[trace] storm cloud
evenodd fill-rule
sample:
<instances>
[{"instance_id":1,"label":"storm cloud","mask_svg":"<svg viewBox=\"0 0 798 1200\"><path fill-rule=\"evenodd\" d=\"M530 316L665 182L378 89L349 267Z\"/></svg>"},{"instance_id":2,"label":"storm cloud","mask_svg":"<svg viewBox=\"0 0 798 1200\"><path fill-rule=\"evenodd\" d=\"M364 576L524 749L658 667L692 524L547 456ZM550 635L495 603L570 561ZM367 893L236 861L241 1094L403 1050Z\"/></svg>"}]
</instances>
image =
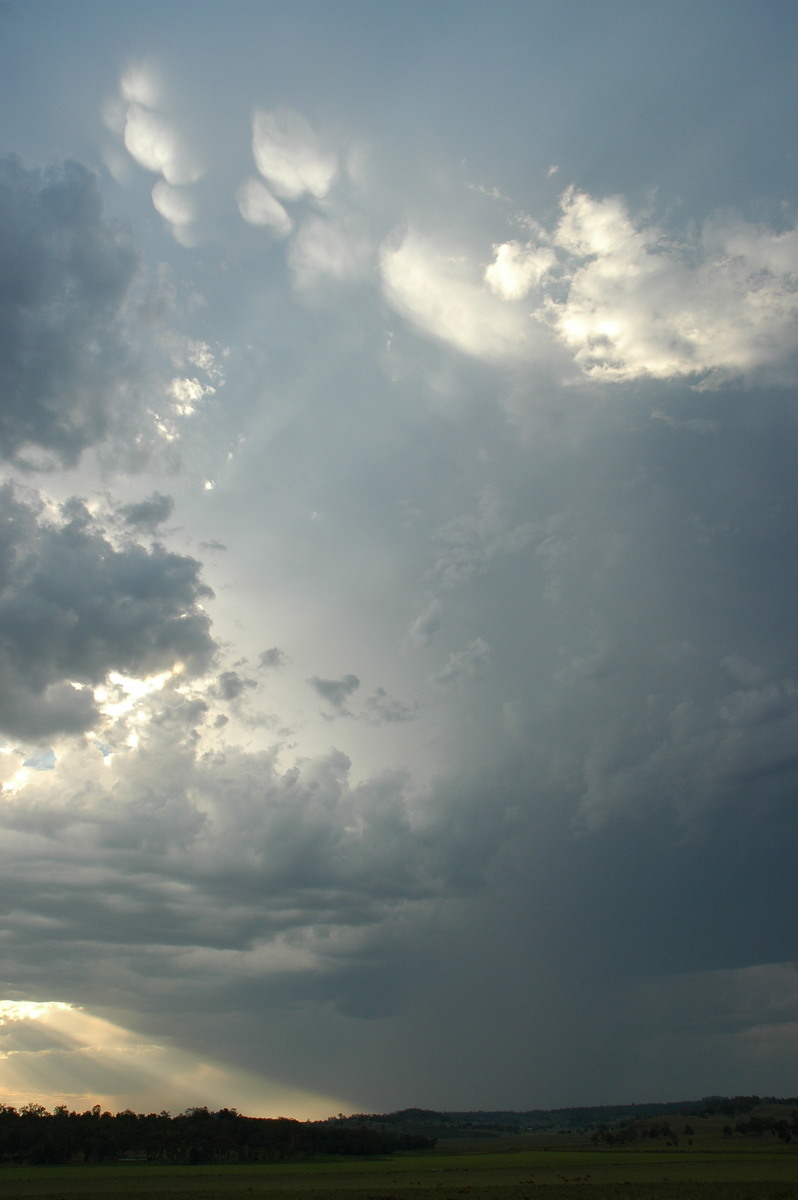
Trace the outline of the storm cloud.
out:
<instances>
[{"instance_id":1,"label":"storm cloud","mask_svg":"<svg viewBox=\"0 0 798 1200\"><path fill-rule=\"evenodd\" d=\"M16 1037L21 1057L0 1060L0 1090L14 1102L136 1104L152 1062L148 1107L225 1104L306 1116L335 1096L335 1110L522 1108L737 1093L789 1094L798 1020L794 935L798 710L796 413L798 258L792 140L796 15L785 5L650 6L630 20L626 4L458 6L443 23L423 5L355 5L351 12L311 0L268 21L258 6L117 8L102 29L80 4L65 18L24 10L0 81L10 121L0 175L0 729L3 1038ZM37 1020L49 1055L32 1059Z\"/></svg>"},{"instance_id":2,"label":"storm cloud","mask_svg":"<svg viewBox=\"0 0 798 1200\"><path fill-rule=\"evenodd\" d=\"M203 672L215 648L200 601L211 593L199 578L200 563L154 544L149 550L133 542L115 546L81 501L73 500L50 513L36 497L25 499L7 484L0 493L3 533L0 555L0 670L3 698L0 708L0 727L10 734L33 740L56 733L82 731L97 721L97 706L90 686L101 683L110 671L148 675L180 665L189 675Z\"/></svg>"},{"instance_id":3,"label":"storm cloud","mask_svg":"<svg viewBox=\"0 0 798 1200\"><path fill-rule=\"evenodd\" d=\"M137 272L137 257L120 232L104 219L102 198L94 175L75 161L45 172L27 169L13 156L0 161L0 207L2 298L0 302L0 378L3 384L0 411L0 451L5 459L27 461L26 454L33 448L50 453L62 465L73 465L84 449L106 436L110 410L121 393L125 371L131 369L128 349L119 327L120 314Z\"/></svg>"}]
</instances>

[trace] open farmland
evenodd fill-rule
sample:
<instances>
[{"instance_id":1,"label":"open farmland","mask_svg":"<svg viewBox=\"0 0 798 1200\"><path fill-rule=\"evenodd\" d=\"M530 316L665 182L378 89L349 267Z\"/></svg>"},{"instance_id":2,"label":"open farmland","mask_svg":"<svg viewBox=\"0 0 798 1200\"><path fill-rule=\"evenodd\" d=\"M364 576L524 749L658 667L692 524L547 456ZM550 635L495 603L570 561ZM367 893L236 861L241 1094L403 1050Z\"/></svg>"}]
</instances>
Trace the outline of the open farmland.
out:
<instances>
[{"instance_id":1,"label":"open farmland","mask_svg":"<svg viewBox=\"0 0 798 1200\"><path fill-rule=\"evenodd\" d=\"M139 1200L256 1200L257 1196L277 1200L517 1200L539 1195L554 1200L738 1200L798 1200L798 1153L790 1148L767 1148L709 1151L613 1150L498 1150L493 1153L441 1153L404 1156L380 1160L221 1167L143 1166L4 1167L0 1173L0 1188L4 1199L95 1200L100 1197Z\"/></svg>"}]
</instances>

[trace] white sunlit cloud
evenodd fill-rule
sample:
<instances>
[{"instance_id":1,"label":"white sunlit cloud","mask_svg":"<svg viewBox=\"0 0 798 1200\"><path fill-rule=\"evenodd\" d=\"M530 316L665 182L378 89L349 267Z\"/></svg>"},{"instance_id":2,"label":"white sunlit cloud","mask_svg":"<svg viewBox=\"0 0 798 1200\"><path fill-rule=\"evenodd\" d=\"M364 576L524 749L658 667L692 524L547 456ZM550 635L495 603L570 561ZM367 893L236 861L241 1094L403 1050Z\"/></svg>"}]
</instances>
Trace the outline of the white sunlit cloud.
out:
<instances>
[{"instance_id":1,"label":"white sunlit cloud","mask_svg":"<svg viewBox=\"0 0 798 1200\"><path fill-rule=\"evenodd\" d=\"M142 679L124 676L117 672L110 672L108 678L112 691L105 686L95 689L94 695L101 707L101 711L108 716L116 717L128 712L143 698L162 689L168 681L180 675L182 667L178 664L171 670Z\"/></svg>"},{"instance_id":2,"label":"white sunlit cloud","mask_svg":"<svg viewBox=\"0 0 798 1200\"><path fill-rule=\"evenodd\" d=\"M532 324L520 309L504 303L474 279L470 264L442 253L428 240L410 229L398 246L383 245L381 257L382 286L385 296L395 309L423 330L455 346L464 353L487 360L519 360L529 357Z\"/></svg>"},{"instance_id":3,"label":"white sunlit cloud","mask_svg":"<svg viewBox=\"0 0 798 1200\"><path fill-rule=\"evenodd\" d=\"M156 70L150 61L131 63L122 76L119 83L119 90L122 97L126 102L139 104L151 109L158 107L161 99L161 84Z\"/></svg>"},{"instance_id":4,"label":"white sunlit cloud","mask_svg":"<svg viewBox=\"0 0 798 1200\"><path fill-rule=\"evenodd\" d=\"M156 182L152 190L152 198L155 209L169 224L177 241L188 246L194 244L189 227L196 218L196 203L193 197L182 188L174 186L162 179Z\"/></svg>"},{"instance_id":5,"label":"white sunlit cloud","mask_svg":"<svg viewBox=\"0 0 798 1200\"><path fill-rule=\"evenodd\" d=\"M175 409L178 415L183 416L193 415L199 402L206 396L215 394L216 389L209 385L204 385L195 378L176 377L172 381L169 388L169 394L175 402Z\"/></svg>"},{"instance_id":6,"label":"white sunlit cloud","mask_svg":"<svg viewBox=\"0 0 798 1200\"><path fill-rule=\"evenodd\" d=\"M583 376L599 382L690 378L700 387L763 370L782 378L798 348L798 228L780 232L724 214L713 214L698 232L670 232L647 215L632 217L622 196L598 199L569 187L561 198L561 218L550 233L528 218L536 233L534 241L511 240L494 245L492 262L481 271L475 259L447 254L440 245L410 229L398 244L385 242L381 254L382 291L394 308L423 331L472 356L495 362L547 361L557 353L545 330L565 349Z\"/></svg>"},{"instance_id":7,"label":"white sunlit cloud","mask_svg":"<svg viewBox=\"0 0 798 1200\"><path fill-rule=\"evenodd\" d=\"M242 182L236 192L236 199L241 216L249 225L269 227L277 237L286 237L293 228L293 221L283 206L260 180L250 178Z\"/></svg>"},{"instance_id":8,"label":"white sunlit cloud","mask_svg":"<svg viewBox=\"0 0 798 1200\"><path fill-rule=\"evenodd\" d=\"M162 88L156 71L149 62L130 65L119 81L119 97L104 106L105 124L120 137L129 155L142 168L161 176L152 189L153 206L167 223L176 241L189 247L194 242L189 228L196 218L195 200L183 188L197 182L205 173L204 165L175 120L162 110ZM122 166L106 155L115 177L123 178Z\"/></svg>"},{"instance_id":9,"label":"white sunlit cloud","mask_svg":"<svg viewBox=\"0 0 798 1200\"><path fill-rule=\"evenodd\" d=\"M362 277L371 266L373 259L373 249L370 240L359 231L347 229L344 225L320 218L313 218L305 223L298 231L290 246L288 259L299 287L310 287L321 277L328 276L342 281Z\"/></svg>"},{"instance_id":10,"label":"white sunlit cloud","mask_svg":"<svg viewBox=\"0 0 798 1200\"><path fill-rule=\"evenodd\" d=\"M563 299L547 295L537 314L569 349L583 372L591 378L624 381L646 377L661 378L707 376L712 381L765 368L783 368L798 348L798 229L780 233L721 214L709 219L699 233L679 238L652 222L632 219L621 196L600 200L568 188L562 198L562 216L553 238L565 261L567 287Z\"/></svg>"},{"instance_id":11,"label":"white sunlit cloud","mask_svg":"<svg viewBox=\"0 0 798 1200\"><path fill-rule=\"evenodd\" d=\"M213 385L204 383L192 376L174 376L166 390L166 397L168 404L160 411L150 410L157 431L166 443L175 442L179 436L178 418L185 419L194 416L203 399L215 395L217 390ZM225 382L222 371L214 372L212 363L208 368L203 367L211 377L217 377L221 385ZM195 357L190 355L188 361L195 365L200 365ZM190 245L192 241L190 234L185 244ZM175 233L177 240L181 240L179 233Z\"/></svg>"},{"instance_id":12,"label":"white sunlit cloud","mask_svg":"<svg viewBox=\"0 0 798 1200\"><path fill-rule=\"evenodd\" d=\"M337 174L337 161L335 155L323 149L316 134L303 116L289 108L281 108L273 112L258 110L253 117L252 151L256 166L276 194L282 198L296 199L308 193L318 200L326 196Z\"/></svg>"},{"instance_id":13,"label":"white sunlit cloud","mask_svg":"<svg viewBox=\"0 0 798 1200\"><path fill-rule=\"evenodd\" d=\"M550 247L538 247L532 244L523 245L515 241L511 241L494 247L495 258L485 271L485 280L493 292L507 300L520 300L542 282L557 263L556 255Z\"/></svg>"},{"instance_id":14,"label":"white sunlit cloud","mask_svg":"<svg viewBox=\"0 0 798 1200\"><path fill-rule=\"evenodd\" d=\"M205 173L196 158L183 143L173 123L162 114L150 111L137 104L131 104L127 110L124 133L124 143L131 156L145 169L162 175L166 182L173 185L184 185L196 182Z\"/></svg>"}]
</instances>

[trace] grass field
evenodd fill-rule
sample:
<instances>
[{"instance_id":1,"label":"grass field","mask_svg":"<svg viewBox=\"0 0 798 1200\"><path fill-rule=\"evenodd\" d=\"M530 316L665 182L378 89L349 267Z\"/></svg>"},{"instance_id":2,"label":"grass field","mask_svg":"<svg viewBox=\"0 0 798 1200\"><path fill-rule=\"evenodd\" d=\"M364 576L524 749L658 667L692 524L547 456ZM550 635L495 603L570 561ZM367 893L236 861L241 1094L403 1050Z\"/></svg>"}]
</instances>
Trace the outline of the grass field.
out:
<instances>
[{"instance_id":1,"label":"grass field","mask_svg":"<svg viewBox=\"0 0 798 1200\"><path fill-rule=\"evenodd\" d=\"M427 1200L525 1200L534 1196L555 1200L798 1200L798 1150L764 1147L759 1150L688 1151L616 1150L528 1150L493 1153L446 1153L400 1156L380 1160L223 1167L141 1166L0 1167L0 1196L5 1200L27 1198L43 1200L194 1200L259 1200Z\"/></svg>"}]
</instances>

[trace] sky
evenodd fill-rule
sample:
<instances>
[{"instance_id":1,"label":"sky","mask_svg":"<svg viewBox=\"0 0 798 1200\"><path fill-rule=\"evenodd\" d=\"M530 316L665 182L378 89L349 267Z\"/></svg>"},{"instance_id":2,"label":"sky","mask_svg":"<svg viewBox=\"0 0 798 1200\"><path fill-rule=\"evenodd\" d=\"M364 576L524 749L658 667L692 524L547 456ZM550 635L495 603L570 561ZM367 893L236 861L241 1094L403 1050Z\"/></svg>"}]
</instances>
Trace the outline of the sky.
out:
<instances>
[{"instance_id":1,"label":"sky","mask_svg":"<svg viewBox=\"0 0 798 1200\"><path fill-rule=\"evenodd\" d=\"M142 1111L231 1106L252 1115L309 1117L404 1108L527 1109L748 1093L794 1095L798 1033L798 623L798 182L795 138L798 8L776 0L636 4L625 0L368 1L8 0L0 19L0 1100Z\"/></svg>"}]
</instances>

